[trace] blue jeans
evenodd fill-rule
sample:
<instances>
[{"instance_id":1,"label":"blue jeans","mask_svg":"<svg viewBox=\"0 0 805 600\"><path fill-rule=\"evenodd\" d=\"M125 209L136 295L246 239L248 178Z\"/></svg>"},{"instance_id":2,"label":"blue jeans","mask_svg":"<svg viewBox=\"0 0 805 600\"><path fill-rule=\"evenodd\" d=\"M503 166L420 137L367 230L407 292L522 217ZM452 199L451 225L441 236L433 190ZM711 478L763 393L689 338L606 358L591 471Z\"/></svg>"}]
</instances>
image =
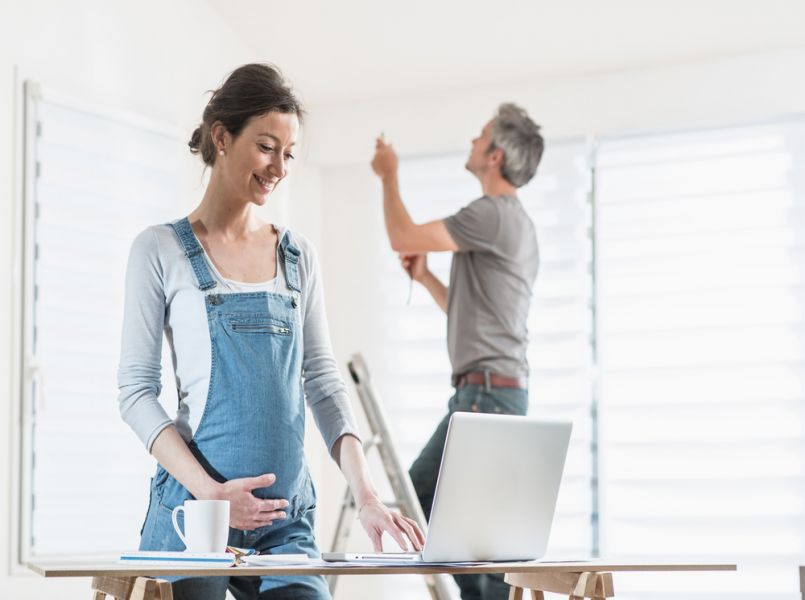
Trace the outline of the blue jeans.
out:
<instances>
[{"instance_id":1,"label":"blue jeans","mask_svg":"<svg viewBox=\"0 0 805 600\"><path fill-rule=\"evenodd\" d=\"M484 386L471 384L456 390L448 404L448 413L439 424L428 442L410 468L409 473L427 521L429 520L450 417L455 412L474 412L525 415L528 407L528 393L526 389L503 388L492 388L486 392ZM461 590L461 600L507 600L509 593L509 587L503 580L503 574L455 575L454 577Z\"/></svg>"}]
</instances>

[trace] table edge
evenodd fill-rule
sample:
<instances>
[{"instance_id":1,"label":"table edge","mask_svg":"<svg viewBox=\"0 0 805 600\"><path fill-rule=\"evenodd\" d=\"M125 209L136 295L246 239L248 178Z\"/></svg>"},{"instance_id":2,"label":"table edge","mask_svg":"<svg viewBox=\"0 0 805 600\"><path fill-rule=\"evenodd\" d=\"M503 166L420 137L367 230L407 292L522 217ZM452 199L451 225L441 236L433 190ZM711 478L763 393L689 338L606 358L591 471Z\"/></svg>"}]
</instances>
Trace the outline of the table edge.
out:
<instances>
[{"instance_id":1,"label":"table edge","mask_svg":"<svg viewBox=\"0 0 805 600\"><path fill-rule=\"evenodd\" d=\"M628 572L737 571L737 564L645 564L591 563L538 563L534 564L510 563L464 567L391 566L337 567L274 566L214 568L196 567L159 567L151 568L144 566L134 568L112 565L96 568L85 566L55 565L51 567L31 562L27 564L28 568L44 578L113 576L124 577L138 577L183 576L187 575L210 576L307 575L363 575L492 573L567 572Z\"/></svg>"}]
</instances>

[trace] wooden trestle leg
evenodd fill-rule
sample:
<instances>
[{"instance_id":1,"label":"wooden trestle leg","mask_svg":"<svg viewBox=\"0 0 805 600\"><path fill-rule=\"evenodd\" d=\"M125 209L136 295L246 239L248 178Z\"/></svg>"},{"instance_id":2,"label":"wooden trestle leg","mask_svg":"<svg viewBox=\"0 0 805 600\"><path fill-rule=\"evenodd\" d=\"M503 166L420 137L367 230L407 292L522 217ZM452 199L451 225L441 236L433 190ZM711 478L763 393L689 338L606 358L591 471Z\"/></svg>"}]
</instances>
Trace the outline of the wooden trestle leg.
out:
<instances>
[{"instance_id":1,"label":"wooden trestle leg","mask_svg":"<svg viewBox=\"0 0 805 600\"><path fill-rule=\"evenodd\" d=\"M505 575L505 582L511 586L509 600L523 600L523 592L528 589L531 593L531 600L544 600L544 592L550 592L568 595L569 600L580 600L584 599L597 600L603 600L614 596L612 573L596 572L583 572L579 573L567 572L558 573L510 573Z\"/></svg>"},{"instance_id":2,"label":"wooden trestle leg","mask_svg":"<svg viewBox=\"0 0 805 600\"><path fill-rule=\"evenodd\" d=\"M173 600L172 588L170 582L146 577L94 577L92 581L93 600L105 600L109 595L116 600Z\"/></svg>"}]
</instances>

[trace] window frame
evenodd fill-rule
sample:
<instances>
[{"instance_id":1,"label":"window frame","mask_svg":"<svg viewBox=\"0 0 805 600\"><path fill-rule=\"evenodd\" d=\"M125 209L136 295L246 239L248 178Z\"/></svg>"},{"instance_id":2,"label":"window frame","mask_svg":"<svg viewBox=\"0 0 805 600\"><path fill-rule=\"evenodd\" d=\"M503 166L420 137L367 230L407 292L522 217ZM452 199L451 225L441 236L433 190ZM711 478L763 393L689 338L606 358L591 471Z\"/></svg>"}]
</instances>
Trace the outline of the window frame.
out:
<instances>
[{"instance_id":1,"label":"window frame","mask_svg":"<svg viewBox=\"0 0 805 600\"><path fill-rule=\"evenodd\" d=\"M26 565L31 559L65 556L61 554L36 554L31 541L34 515L33 494L34 445L33 438L35 399L32 389L35 379L36 364L33 352L33 319L35 296L35 261L36 253L35 222L37 215L36 180L39 166L36 154L37 138L41 131L37 107L39 102L45 102L172 138L180 142L185 138L181 127L126 110L101 106L52 89L15 69L15 155L17 159L12 167L16 182L12 210L14 228L12 290L11 369L11 421L10 426L11 474L9 550L10 575L32 575Z\"/></svg>"}]
</instances>

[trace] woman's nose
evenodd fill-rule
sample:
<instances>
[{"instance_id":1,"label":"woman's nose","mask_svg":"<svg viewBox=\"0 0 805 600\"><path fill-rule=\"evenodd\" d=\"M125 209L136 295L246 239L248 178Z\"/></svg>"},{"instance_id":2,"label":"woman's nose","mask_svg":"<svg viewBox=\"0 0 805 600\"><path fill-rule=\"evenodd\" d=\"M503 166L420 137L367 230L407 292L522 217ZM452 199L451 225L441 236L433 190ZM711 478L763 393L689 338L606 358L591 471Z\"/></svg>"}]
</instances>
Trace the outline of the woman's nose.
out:
<instances>
[{"instance_id":1,"label":"woman's nose","mask_svg":"<svg viewBox=\"0 0 805 600\"><path fill-rule=\"evenodd\" d=\"M275 177L282 178L286 175L286 162L283 156L275 156L271 163L269 169Z\"/></svg>"}]
</instances>

